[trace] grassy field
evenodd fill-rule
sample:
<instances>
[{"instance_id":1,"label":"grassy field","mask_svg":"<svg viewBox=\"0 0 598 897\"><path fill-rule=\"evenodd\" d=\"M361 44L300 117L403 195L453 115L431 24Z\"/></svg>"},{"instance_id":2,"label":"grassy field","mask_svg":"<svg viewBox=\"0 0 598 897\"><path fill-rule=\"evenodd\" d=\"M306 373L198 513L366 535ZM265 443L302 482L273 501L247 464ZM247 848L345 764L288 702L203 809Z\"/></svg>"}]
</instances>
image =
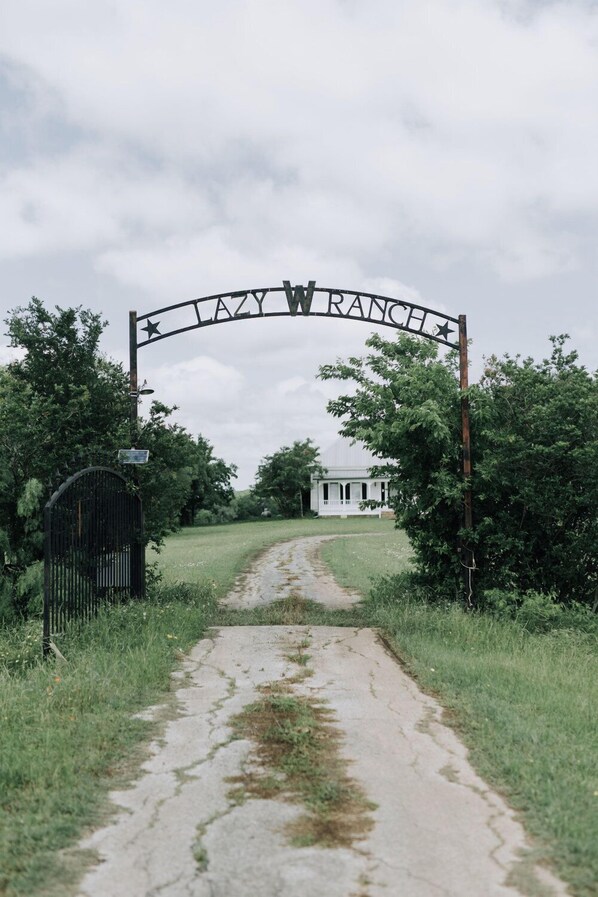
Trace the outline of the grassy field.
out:
<instances>
[{"instance_id":1,"label":"grassy field","mask_svg":"<svg viewBox=\"0 0 598 897\"><path fill-rule=\"evenodd\" d=\"M54 660L43 663L31 654L31 626L10 633L0 632L0 711L0 896L69 895L86 858L69 850L85 829L106 819L106 792L131 779L143 755L143 745L160 730L158 726L132 717L133 713L157 701L168 701L171 672L181 656L202 634L211 614L212 598L198 590L179 590L176 600L148 601L120 606L103 613L79 634L61 638L60 647L68 662Z\"/></svg>"},{"instance_id":2,"label":"grassy field","mask_svg":"<svg viewBox=\"0 0 598 897\"><path fill-rule=\"evenodd\" d=\"M393 521L382 521L388 527L374 539L363 541L355 539L337 540L326 543L322 546L321 556L331 569L337 581L343 586L355 589L360 592L364 597L368 595L374 581L380 577L399 573L410 568L411 548L405 533L395 529Z\"/></svg>"},{"instance_id":3,"label":"grassy field","mask_svg":"<svg viewBox=\"0 0 598 897\"><path fill-rule=\"evenodd\" d=\"M167 582L179 581L204 584L213 582L217 598L222 597L231 587L236 576L249 560L274 543L299 536L312 535L367 533L393 533L393 521L374 518L321 519L306 518L297 520L275 521L270 520L229 525L187 529L170 537L158 557L153 551L148 553L148 562L156 561Z\"/></svg>"}]
</instances>

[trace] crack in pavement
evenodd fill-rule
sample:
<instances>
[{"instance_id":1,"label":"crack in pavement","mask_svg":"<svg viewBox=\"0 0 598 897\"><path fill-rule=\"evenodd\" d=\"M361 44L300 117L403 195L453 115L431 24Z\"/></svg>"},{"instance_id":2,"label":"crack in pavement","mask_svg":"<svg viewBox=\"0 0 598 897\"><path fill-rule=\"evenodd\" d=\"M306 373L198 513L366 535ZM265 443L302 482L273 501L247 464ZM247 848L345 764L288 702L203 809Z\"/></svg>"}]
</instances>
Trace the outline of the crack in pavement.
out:
<instances>
[{"instance_id":1,"label":"crack in pavement","mask_svg":"<svg viewBox=\"0 0 598 897\"><path fill-rule=\"evenodd\" d=\"M477 895L484 897L520 897L521 891L507 881L529 845L513 811L471 769L466 748L441 718L442 707L421 692L373 630L310 626L228 627L210 632L190 653L175 676L178 715L164 724L164 735L150 746L151 757L140 767L143 774L130 789L111 795L120 806L114 821L81 844L98 852L102 861L88 872L81 885L80 897L109 897L126 892L129 897L296 897L423 897ZM298 806L254 796L241 803L230 796L230 783L251 764L251 741L234 738L230 718L258 698L261 684L290 681L298 694L317 695L333 710L342 736L341 754L351 764L351 775L375 804L373 829L353 848L294 847L286 842L285 827L304 811ZM297 591L297 576L312 600L329 601L315 554L324 538L318 537L299 548L290 542L265 552L228 596L234 601L263 603L278 597L277 586ZM294 676L301 666L286 655L309 648L311 678ZM554 879L554 894L565 897L566 886ZM208 859L206 867L196 861L193 850Z\"/></svg>"}]
</instances>

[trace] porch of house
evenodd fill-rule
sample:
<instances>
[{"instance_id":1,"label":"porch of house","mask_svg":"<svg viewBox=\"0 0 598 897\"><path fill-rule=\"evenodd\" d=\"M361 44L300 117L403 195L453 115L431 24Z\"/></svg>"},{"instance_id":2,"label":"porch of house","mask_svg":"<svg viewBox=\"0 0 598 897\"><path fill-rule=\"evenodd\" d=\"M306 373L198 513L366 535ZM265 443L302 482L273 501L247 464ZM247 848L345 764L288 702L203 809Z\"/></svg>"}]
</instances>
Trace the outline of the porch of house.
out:
<instances>
[{"instance_id":1,"label":"porch of house","mask_svg":"<svg viewBox=\"0 0 598 897\"><path fill-rule=\"evenodd\" d=\"M311 499L311 509L321 516L360 516L377 517L386 516L384 507L370 508L362 508L361 503L369 499L385 502L388 494L388 487L385 481L374 481L366 477L358 480L318 480L313 484Z\"/></svg>"}]
</instances>

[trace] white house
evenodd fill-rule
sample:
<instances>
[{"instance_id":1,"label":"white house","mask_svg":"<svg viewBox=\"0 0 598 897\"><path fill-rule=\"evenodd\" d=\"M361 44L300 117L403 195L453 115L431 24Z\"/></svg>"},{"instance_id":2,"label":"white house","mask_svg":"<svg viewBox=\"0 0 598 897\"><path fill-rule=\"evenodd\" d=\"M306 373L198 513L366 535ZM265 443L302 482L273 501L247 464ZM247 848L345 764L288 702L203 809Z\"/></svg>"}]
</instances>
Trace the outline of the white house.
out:
<instances>
[{"instance_id":1,"label":"white house","mask_svg":"<svg viewBox=\"0 0 598 897\"><path fill-rule=\"evenodd\" d=\"M388 499L388 481L384 479L375 479L370 476L370 468L385 462L377 458L361 443L340 437L326 450L320 454L320 462L325 471L322 477L312 477L311 502L311 510L321 516L393 516L391 509L382 507L360 509L360 503L367 499L374 499L385 503Z\"/></svg>"}]
</instances>

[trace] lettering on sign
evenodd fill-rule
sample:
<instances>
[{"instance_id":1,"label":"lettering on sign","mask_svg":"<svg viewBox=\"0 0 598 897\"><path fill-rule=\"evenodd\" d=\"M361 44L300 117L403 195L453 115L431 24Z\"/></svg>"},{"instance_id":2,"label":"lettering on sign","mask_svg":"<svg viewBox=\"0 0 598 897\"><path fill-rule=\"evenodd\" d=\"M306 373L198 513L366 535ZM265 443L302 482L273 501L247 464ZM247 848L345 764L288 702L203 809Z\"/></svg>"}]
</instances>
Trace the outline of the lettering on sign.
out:
<instances>
[{"instance_id":1,"label":"lettering on sign","mask_svg":"<svg viewBox=\"0 0 598 897\"><path fill-rule=\"evenodd\" d=\"M458 319L406 301L364 292L317 287L315 281L310 280L306 288L300 284L292 286L290 281L283 281L282 286L224 293L193 300L164 308L138 317L138 328L142 337L137 344L139 348L176 334L190 330L234 321L277 316L338 318L385 326L424 336L448 347L458 348Z\"/></svg>"}]
</instances>

